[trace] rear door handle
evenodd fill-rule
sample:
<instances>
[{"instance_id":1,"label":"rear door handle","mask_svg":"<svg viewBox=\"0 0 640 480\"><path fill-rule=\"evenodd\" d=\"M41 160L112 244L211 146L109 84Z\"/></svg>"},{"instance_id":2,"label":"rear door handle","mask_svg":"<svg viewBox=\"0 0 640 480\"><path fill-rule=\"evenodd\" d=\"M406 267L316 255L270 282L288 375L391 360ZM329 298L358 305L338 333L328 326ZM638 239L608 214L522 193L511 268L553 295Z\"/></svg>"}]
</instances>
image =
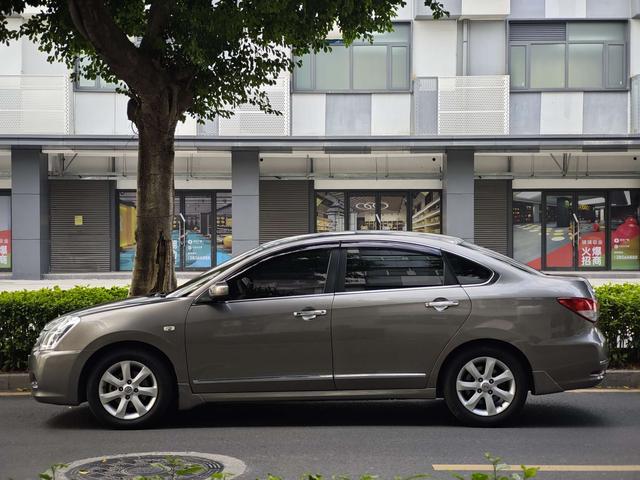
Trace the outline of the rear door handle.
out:
<instances>
[{"instance_id":1,"label":"rear door handle","mask_svg":"<svg viewBox=\"0 0 640 480\"><path fill-rule=\"evenodd\" d=\"M455 300L449 300L443 299L445 300L435 300L431 302L426 302L425 305L427 308L431 307L435 309L436 311L441 312L445 310L450 307L454 307L459 305L459 301Z\"/></svg>"},{"instance_id":2,"label":"rear door handle","mask_svg":"<svg viewBox=\"0 0 640 480\"><path fill-rule=\"evenodd\" d=\"M296 317L302 318L302 320L307 321L314 319L318 316L323 316L327 314L327 311L323 309L319 310L305 309L305 310L293 312L293 316Z\"/></svg>"}]
</instances>

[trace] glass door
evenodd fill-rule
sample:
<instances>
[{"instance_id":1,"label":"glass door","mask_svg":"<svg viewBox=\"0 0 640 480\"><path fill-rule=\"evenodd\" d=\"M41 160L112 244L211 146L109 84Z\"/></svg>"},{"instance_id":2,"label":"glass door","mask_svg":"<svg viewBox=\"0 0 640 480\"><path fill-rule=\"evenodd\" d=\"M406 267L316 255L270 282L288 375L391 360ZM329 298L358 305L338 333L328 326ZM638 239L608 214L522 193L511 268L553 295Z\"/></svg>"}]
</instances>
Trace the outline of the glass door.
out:
<instances>
[{"instance_id":1,"label":"glass door","mask_svg":"<svg viewBox=\"0 0 640 480\"><path fill-rule=\"evenodd\" d=\"M183 214L179 215L182 225L182 231L180 248L176 250L176 261L181 260L180 268L187 270L203 270L212 268L212 239L214 232L214 225L212 221L212 198L210 194L195 194L185 193L182 197Z\"/></svg>"},{"instance_id":2,"label":"glass door","mask_svg":"<svg viewBox=\"0 0 640 480\"><path fill-rule=\"evenodd\" d=\"M353 193L349 195L349 230L379 230L379 217L377 213L376 200L376 195L373 193Z\"/></svg>"},{"instance_id":3,"label":"glass door","mask_svg":"<svg viewBox=\"0 0 640 480\"><path fill-rule=\"evenodd\" d=\"M606 268L607 219L606 214L606 196L603 192L588 193L566 192L546 192L544 198L543 245L543 269L575 270L602 269Z\"/></svg>"},{"instance_id":4,"label":"glass door","mask_svg":"<svg viewBox=\"0 0 640 480\"><path fill-rule=\"evenodd\" d=\"M408 197L406 192L349 192L349 205L348 228L351 230L385 230L406 231L408 228Z\"/></svg>"},{"instance_id":5,"label":"glass door","mask_svg":"<svg viewBox=\"0 0 640 480\"><path fill-rule=\"evenodd\" d=\"M407 197L406 193L380 193L379 210L381 230L396 231L406 231L408 227Z\"/></svg>"}]
</instances>

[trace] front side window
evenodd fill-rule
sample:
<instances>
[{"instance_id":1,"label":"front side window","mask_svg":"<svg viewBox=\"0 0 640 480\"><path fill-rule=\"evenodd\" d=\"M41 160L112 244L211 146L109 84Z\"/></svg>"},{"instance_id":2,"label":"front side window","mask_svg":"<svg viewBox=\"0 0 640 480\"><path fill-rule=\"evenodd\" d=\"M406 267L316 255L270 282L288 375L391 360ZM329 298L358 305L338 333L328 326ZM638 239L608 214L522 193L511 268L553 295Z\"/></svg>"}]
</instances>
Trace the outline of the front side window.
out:
<instances>
[{"instance_id":1,"label":"front side window","mask_svg":"<svg viewBox=\"0 0 640 480\"><path fill-rule=\"evenodd\" d=\"M311 53L293 59L301 62L301 66L294 68L293 91L303 92L308 91L379 91L383 90L400 91L408 91L410 86L410 24L394 24L394 31L375 34L372 43L362 40L356 41L347 48L340 39L326 40L332 51Z\"/></svg>"},{"instance_id":2,"label":"front side window","mask_svg":"<svg viewBox=\"0 0 640 480\"><path fill-rule=\"evenodd\" d=\"M350 248L346 250L347 258L344 291L349 292L418 287L440 286L444 284L444 269L442 257L439 255L408 250L384 248Z\"/></svg>"},{"instance_id":3,"label":"front side window","mask_svg":"<svg viewBox=\"0 0 640 480\"><path fill-rule=\"evenodd\" d=\"M510 22L509 47L511 88L515 90L538 90L551 89L590 90L623 89L627 87L626 72L626 24L622 22L586 22Z\"/></svg>"},{"instance_id":4,"label":"front side window","mask_svg":"<svg viewBox=\"0 0 640 480\"><path fill-rule=\"evenodd\" d=\"M236 300L255 299L320 294L324 293L328 270L330 254L330 249L318 249L316 250L308 250L279 255L262 261L256 265L228 280L230 298Z\"/></svg>"}]
</instances>

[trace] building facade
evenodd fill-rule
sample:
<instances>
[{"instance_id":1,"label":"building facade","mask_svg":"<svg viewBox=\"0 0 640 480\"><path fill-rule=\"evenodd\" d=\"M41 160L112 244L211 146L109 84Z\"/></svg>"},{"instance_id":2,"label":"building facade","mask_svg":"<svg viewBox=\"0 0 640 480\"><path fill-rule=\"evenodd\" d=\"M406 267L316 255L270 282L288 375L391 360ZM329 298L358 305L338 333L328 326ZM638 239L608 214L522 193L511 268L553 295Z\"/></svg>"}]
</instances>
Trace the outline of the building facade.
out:
<instances>
[{"instance_id":1,"label":"building facade","mask_svg":"<svg viewBox=\"0 0 640 480\"><path fill-rule=\"evenodd\" d=\"M375 229L445 233L458 236L506 254L541 270L640 271L640 0L445 0L451 17L435 21L420 0L409 1L398 13L393 32L375 35L373 43L357 42L345 49L338 31L329 36L332 52L306 55L296 72L284 74L266 91L281 116L267 115L250 106L238 108L234 117L200 124L191 118L178 126L176 143L174 247L177 270L205 270L265 241L296 234L325 231ZM130 271L135 253L136 196L136 131L126 118L126 99L101 79L71 82L65 65L49 63L33 42L25 39L0 47L0 267L16 278L39 278L48 273ZM24 20L18 17L8 20L15 26Z\"/></svg>"}]
</instances>

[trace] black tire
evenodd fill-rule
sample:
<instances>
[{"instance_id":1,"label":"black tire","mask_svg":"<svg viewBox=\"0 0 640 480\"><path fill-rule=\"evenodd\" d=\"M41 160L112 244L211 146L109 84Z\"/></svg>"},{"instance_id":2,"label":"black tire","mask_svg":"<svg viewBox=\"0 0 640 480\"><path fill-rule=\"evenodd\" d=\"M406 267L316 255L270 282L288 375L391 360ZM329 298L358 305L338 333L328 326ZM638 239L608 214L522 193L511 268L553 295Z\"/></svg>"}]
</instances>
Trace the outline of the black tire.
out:
<instances>
[{"instance_id":1,"label":"black tire","mask_svg":"<svg viewBox=\"0 0 640 480\"><path fill-rule=\"evenodd\" d=\"M442 386L442 390L446 404L453 415L464 425L478 427L494 427L502 425L514 419L520 412L526 401L529 389L528 374L526 368L518 357L509 351L491 346L475 346L464 350L454 356L447 365ZM471 360L489 357L496 359L508 368L512 374L515 388L511 402L501 411L490 416L483 416L470 410L463 404L456 386L459 373ZM506 402L503 398L489 394L495 394L493 390L485 391L481 389L464 391L460 393L463 397L468 396L467 400L477 392L480 397L477 406L479 410L489 411L487 403L493 402L497 406L499 402ZM469 372L464 370L462 379L471 382L480 379L471 380ZM489 379L483 379L484 388L493 388L488 383ZM488 401L482 398L483 394L491 396ZM477 364L482 366L482 360ZM501 371L497 366L495 371ZM485 372L478 370L481 374ZM503 403L496 411L504 405Z\"/></svg>"},{"instance_id":2,"label":"black tire","mask_svg":"<svg viewBox=\"0 0 640 480\"><path fill-rule=\"evenodd\" d=\"M144 350L129 348L119 348L104 355L98 360L89 373L87 384L87 398L90 409L93 414L101 423L112 428L123 429L147 428L157 423L176 407L176 388L175 381L166 363L155 355ZM100 382L104 372L120 362L133 362L147 367L152 372L157 390L155 401L147 412L137 418L127 419L119 418L108 412L106 407L102 403L100 399ZM127 407L133 416L136 409L132 406ZM151 398L143 396L142 400L148 402ZM115 399L113 406L119 404Z\"/></svg>"}]
</instances>

